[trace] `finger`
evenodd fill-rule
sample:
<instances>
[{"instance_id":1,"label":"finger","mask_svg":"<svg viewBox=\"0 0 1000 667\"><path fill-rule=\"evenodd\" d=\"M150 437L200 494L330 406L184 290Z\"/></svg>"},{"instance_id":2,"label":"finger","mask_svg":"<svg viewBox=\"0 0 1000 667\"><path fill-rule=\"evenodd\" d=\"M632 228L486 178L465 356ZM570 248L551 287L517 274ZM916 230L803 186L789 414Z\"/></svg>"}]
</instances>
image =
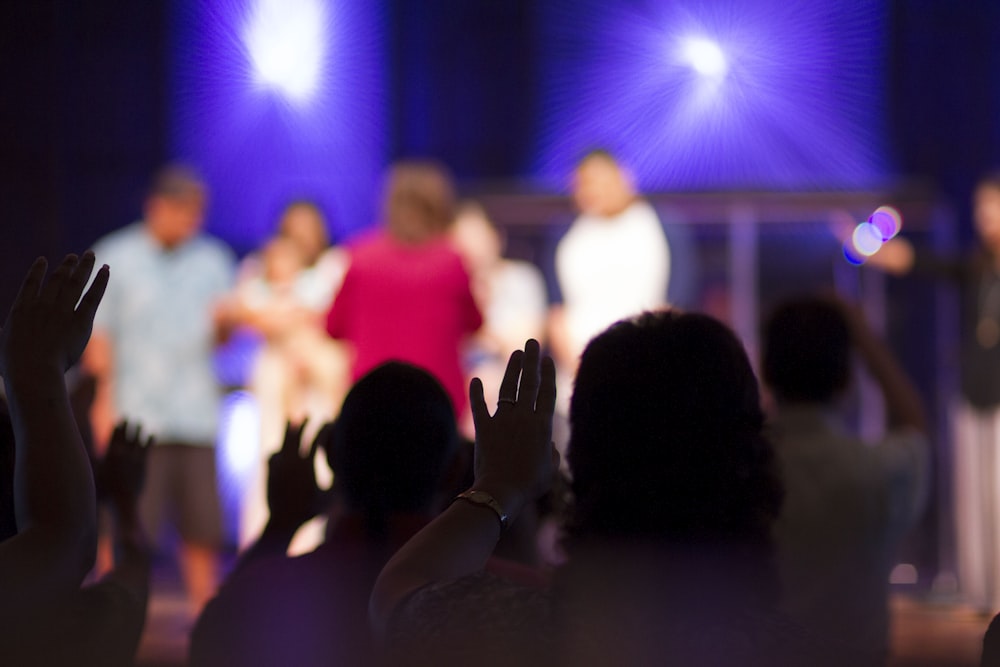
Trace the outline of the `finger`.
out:
<instances>
[{"instance_id":1,"label":"finger","mask_svg":"<svg viewBox=\"0 0 1000 667\"><path fill-rule=\"evenodd\" d=\"M542 360L540 382L537 394L536 407L535 412L548 418L553 415L555 408L557 396L556 387L556 372L554 363L551 357L546 356Z\"/></svg>"},{"instance_id":2,"label":"finger","mask_svg":"<svg viewBox=\"0 0 1000 667\"><path fill-rule=\"evenodd\" d=\"M83 318L85 322L92 323L98 306L103 298L108 284L110 271L108 265L104 264L97 273L92 284L83 297L77 310L78 315Z\"/></svg>"},{"instance_id":3,"label":"finger","mask_svg":"<svg viewBox=\"0 0 1000 667\"><path fill-rule=\"evenodd\" d=\"M473 417L474 426L477 431L489 421L490 415L484 397L484 390L482 382L477 376L471 380L469 389L470 405Z\"/></svg>"},{"instance_id":4,"label":"finger","mask_svg":"<svg viewBox=\"0 0 1000 667\"><path fill-rule=\"evenodd\" d=\"M37 297L40 289L41 284L47 269L47 260L43 257L38 257L31 266L23 281L13 305L14 310L21 307L28 301Z\"/></svg>"},{"instance_id":5,"label":"finger","mask_svg":"<svg viewBox=\"0 0 1000 667\"><path fill-rule=\"evenodd\" d=\"M126 431L128 423L125 419L117 423L114 427L109 445L109 449L118 449L124 441L126 437Z\"/></svg>"},{"instance_id":6,"label":"finger","mask_svg":"<svg viewBox=\"0 0 1000 667\"><path fill-rule=\"evenodd\" d=\"M43 288L41 294L41 299L49 303L55 302L63 291L67 281L72 274L79 262L79 257L74 254L68 254L63 259L50 276Z\"/></svg>"},{"instance_id":7,"label":"finger","mask_svg":"<svg viewBox=\"0 0 1000 667\"><path fill-rule=\"evenodd\" d=\"M516 402L517 398L517 391L518 379L521 372L524 356L524 352L520 350L515 350L510 356L498 393L498 401L502 405L503 402Z\"/></svg>"},{"instance_id":8,"label":"finger","mask_svg":"<svg viewBox=\"0 0 1000 667\"><path fill-rule=\"evenodd\" d=\"M297 425L294 425L291 421L287 421L283 442L279 453L283 455L289 455L293 453L297 454L300 443L300 433Z\"/></svg>"},{"instance_id":9,"label":"finger","mask_svg":"<svg viewBox=\"0 0 1000 667\"><path fill-rule=\"evenodd\" d=\"M318 451L321 446L324 446L332 428L332 423L326 423L319 430L313 440L308 456L309 461L314 461Z\"/></svg>"},{"instance_id":10,"label":"finger","mask_svg":"<svg viewBox=\"0 0 1000 667\"><path fill-rule=\"evenodd\" d=\"M534 409L538 393L540 380L540 371L539 367L540 349L539 343L532 338L525 342L525 351L518 395L518 404L530 409Z\"/></svg>"},{"instance_id":11,"label":"finger","mask_svg":"<svg viewBox=\"0 0 1000 667\"><path fill-rule=\"evenodd\" d=\"M93 252L88 250L83 254L66 281L61 290L58 298L70 301L72 306L76 306L91 275L95 262L95 256Z\"/></svg>"},{"instance_id":12,"label":"finger","mask_svg":"<svg viewBox=\"0 0 1000 667\"><path fill-rule=\"evenodd\" d=\"M139 446L141 443L141 436L142 428L141 424L136 424L134 432L132 436L129 441L133 447Z\"/></svg>"}]
</instances>

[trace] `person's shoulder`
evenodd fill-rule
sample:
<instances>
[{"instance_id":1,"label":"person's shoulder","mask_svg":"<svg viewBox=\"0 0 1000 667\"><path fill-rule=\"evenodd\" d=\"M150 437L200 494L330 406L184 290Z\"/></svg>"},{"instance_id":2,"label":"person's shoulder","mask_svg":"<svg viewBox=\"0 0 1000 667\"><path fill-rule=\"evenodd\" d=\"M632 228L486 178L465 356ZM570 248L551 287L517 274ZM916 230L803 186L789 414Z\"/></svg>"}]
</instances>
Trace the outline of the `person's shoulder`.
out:
<instances>
[{"instance_id":1,"label":"person's shoulder","mask_svg":"<svg viewBox=\"0 0 1000 667\"><path fill-rule=\"evenodd\" d=\"M96 254L103 254L127 251L144 242L145 234L142 222L135 222L114 230L101 237L94 243L93 248Z\"/></svg>"},{"instance_id":2,"label":"person's shoulder","mask_svg":"<svg viewBox=\"0 0 1000 667\"><path fill-rule=\"evenodd\" d=\"M200 233L192 239L192 249L201 256L205 257L211 260L224 263L228 266L236 266L236 257L234 252L230 246L218 237L204 233Z\"/></svg>"}]
</instances>

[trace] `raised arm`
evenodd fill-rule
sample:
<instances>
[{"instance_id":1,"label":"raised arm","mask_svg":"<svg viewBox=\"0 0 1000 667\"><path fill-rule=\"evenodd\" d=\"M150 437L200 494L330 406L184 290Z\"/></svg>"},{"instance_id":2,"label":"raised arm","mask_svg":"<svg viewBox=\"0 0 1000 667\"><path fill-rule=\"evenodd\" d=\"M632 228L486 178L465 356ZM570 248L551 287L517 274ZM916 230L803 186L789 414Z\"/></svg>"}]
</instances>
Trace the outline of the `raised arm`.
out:
<instances>
[{"instance_id":1,"label":"raised arm","mask_svg":"<svg viewBox=\"0 0 1000 667\"><path fill-rule=\"evenodd\" d=\"M551 441L552 416L555 404L555 370L551 359L540 360L538 341L528 340L524 351L516 351L511 356L499 391L498 408L491 417L484 400L482 383L477 378L471 382L470 397L476 432L474 490L484 493L499 505L496 510L480 502L460 500L454 503L403 546L386 565L375 584L370 603L370 618L376 633L384 633L394 613L411 594L428 584L446 581L482 570L502 532L500 516L506 514L508 523L514 521L524 505L537 499L551 487L558 464L558 455Z\"/></svg>"},{"instance_id":2,"label":"raised arm","mask_svg":"<svg viewBox=\"0 0 1000 667\"><path fill-rule=\"evenodd\" d=\"M317 451L330 435L332 424L325 424L316 435L309 450L304 456L301 452L301 438L305 422L297 425L288 423L281 449L270 457L268 470L267 495L270 514L269 519L260 537L243 555L230 578L235 576L253 562L266 557L286 555L288 548L298 529L324 509L324 505L329 499L328 493L320 489L316 481L314 462Z\"/></svg>"},{"instance_id":3,"label":"raised arm","mask_svg":"<svg viewBox=\"0 0 1000 667\"><path fill-rule=\"evenodd\" d=\"M911 428L923 433L927 432L926 416L921 398L913 383L896 360L895 356L885 343L871 328L858 308L844 302L837 302L845 318L855 347L858 351L865 366L878 384L885 398L889 426L896 428Z\"/></svg>"},{"instance_id":4,"label":"raised arm","mask_svg":"<svg viewBox=\"0 0 1000 667\"><path fill-rule=\"evenodd\" d=\"M94 266L94 254L89 252L82 256L68 255L43 285L47 264L41 257L32 265L0 334L0 374L4 376L16 445L15 483L14 488L18 535L0 545L0 617L15 617L78 587L94 561L96 545L96 504L91 465L72 415L63 373L78 360L90 336L94 315L108 282L108 268L102 266L88 292L79 300Z\"/></svg>"}]
</instances>

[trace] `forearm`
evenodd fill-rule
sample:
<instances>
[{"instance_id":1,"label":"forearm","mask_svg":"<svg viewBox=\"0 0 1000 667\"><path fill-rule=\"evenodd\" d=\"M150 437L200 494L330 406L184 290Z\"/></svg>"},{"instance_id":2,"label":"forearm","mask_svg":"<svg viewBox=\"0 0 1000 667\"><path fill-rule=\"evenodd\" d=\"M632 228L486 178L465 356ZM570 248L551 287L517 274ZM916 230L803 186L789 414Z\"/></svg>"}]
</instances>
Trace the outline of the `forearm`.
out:
<instances>
[{"instance_id":1,"label":"forearm","mask_svg":"<svg viewBox=\"0 0 1000 667\"><path fill-rule=\"evenodd\" d=\"M240 558L231 576L234 576L245 569L251 564L264 558L285 556L299 526L281 525L269 520L261 535L257 540Z\"/></svg>"},{"instance_id":2,"label":"forearm","mask_svg":"<svg viewBox=\"0 0 1000 667\"><path fill-rule=\"evenodd\" d=\"M91 465L72 414L62 372L55 369L11 370L5 380L16 444L15 483L14 487L16 514L19 532L45 531L56 544L61 544L82 578L93 562L96 546L96 501Z\"/></svg>"},{"instance_id":3,"label":"forearm","mask_svg":"<svg viewBox=\"0 0 1000 667\"><path fill-rule=\"evenodd\" d=\"M115 566L103 579L113 580L130 592L141 605L144 611L148 599L150 568L150 557L147 539L139 518L135 502L116 508L115 514L116 524L116 543Z\"/></svg>"},{"instance_id":4,"label":"forearm","mask_svg":"<svg viewBox=\"0 0 1000 667\"><path fill-rule=\"evenodd\" d=\"M855 344L867 368L882 390L885 400L890 425L897 427L911 427L924 433L927 429L926 418L921 398L916 388L898 363L886 344L872 332L865 327L858 327L854 334Z\"/></svg>"},{"instance_id":5,"label":"forearm","mask_svg":"<svg viewBox=\"0 0 1000 667\"><path fill-rule=\"evenodd\" d=\"M411 594L425 585L455 579L481 570L493 552L501 533L500 523L492 510L457 500L435 519L406 543L390 560L380 574L373 589L370 606L371 619L377 633L384 632L396 609Z\"/></svg>"}]
</instances>

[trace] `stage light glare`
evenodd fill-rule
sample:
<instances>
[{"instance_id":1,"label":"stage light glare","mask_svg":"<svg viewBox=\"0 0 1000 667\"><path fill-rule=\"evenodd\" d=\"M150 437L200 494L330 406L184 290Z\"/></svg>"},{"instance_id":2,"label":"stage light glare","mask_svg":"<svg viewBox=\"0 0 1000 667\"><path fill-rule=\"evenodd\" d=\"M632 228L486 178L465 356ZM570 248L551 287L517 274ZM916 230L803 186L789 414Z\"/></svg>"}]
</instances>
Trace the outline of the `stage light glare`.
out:
<instances>
[{"instance_id":1,"label":"stage light glare","mask_svg":"<svg viewBox=\"0 0 1000 667\"><path fill-rule=\"evenodd\" d=\"M257 0L244 32L244 41L253 70L254 81L261 87L278 91L290 101L296 103L306 103L316 91L320 81L325 50L324 31L326 23L325 6L320 0Z\"/></svg>"},{"instance_id":2,"label":"stage light glare","mask_svg":"<svg viewBox=\"0 0 1000 667\"><path fill-rule=\"evenodd\" d=\"M728 70L728 63L725 53L717 43L709 39L698 37L690 37L683 41L681 49L682 60L700 75L708 78L719 79L724 78Z\"/></svg>"},{"instance_id":3,"label":"stage light glare","mask_svg":"<svg viewBox=\"0 0 1000 667\"><path fill-rule=\"evenodd\" d=\"M902 216L896 209L890 206L880 206L869 218L868 222L878 229L881 234L884 242L896 236L902 228Z\"/></svg>"},{"instance_id":4,"label":"stage light glare","mask_svg":"<svg viewBox=\"0 0 1000 667\"><path fill-rule=\"evenodd\" d=\"M854 249L862 256L868 257L877 253L883 243L883 237L881 232L872 224L868 222L863 222L856 227L852 236L852 244Z\"/></svg>"}]
</instances>

